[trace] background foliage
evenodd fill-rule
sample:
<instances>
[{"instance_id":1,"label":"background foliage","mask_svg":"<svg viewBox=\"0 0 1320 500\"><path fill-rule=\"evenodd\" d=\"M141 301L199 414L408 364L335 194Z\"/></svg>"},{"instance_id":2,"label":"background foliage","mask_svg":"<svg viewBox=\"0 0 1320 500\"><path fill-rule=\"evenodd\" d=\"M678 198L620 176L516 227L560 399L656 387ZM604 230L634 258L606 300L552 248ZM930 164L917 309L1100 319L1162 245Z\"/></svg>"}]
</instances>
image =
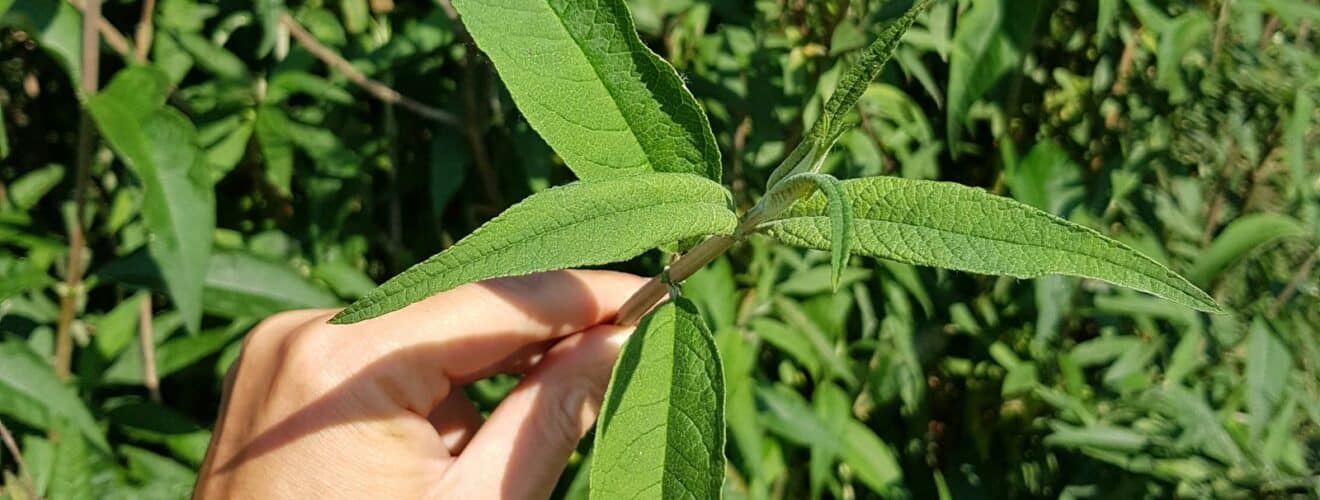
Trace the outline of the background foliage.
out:
<instances>
[{"instance_id":1,"label":"background foliage","mask_svg":"<svg viewBox=\"0 0 1320 500\"><path fill-rule=\"evenodd\" d=\"M824 168L840 178L879 174L958 181L1004 194L1110 234L1167 264L1210 291L1231 314L1210 316L1138 293L1074 278L1000 279L856 259L839 292L831 293L828 254L780 248L758 238L689 280L683 288L711 321L726 366L730 498L1320 496L1320 278L1313 272L1320 250L1320 76L1320 6L1304 0L949 0L923 16L857 108L858 129L846 133ZM187 496L211 433L223 375L252 324L281 309L339 306L461 237L514 201L572 177L524 120L444 3L347 0L324 2L158 0L150 15L153 30L138 39L142 2L107 1L95 98L81 92L80 1L0 0L0 414L23 453L24 471L3 450L4 496L172 498ZM907 1L635 0L630 3L644 41L675 65L710 117L735 196L743 208L818 114L837 77L883 22L906 9ZM76 203L80 110L87 108L101 137L90 150L84 200ZM155 401L137 340L145 305L160 399ZM481 407L491 409L515 381L499 377L468 388ZM70 378L61 382L52 369L62 323L74 344ZM586 455L573 459L558 494L583 499ZM70 267L70 228L82 216L87 251ZM653 253L619 268L648 275L659 271L664 256ZM152 41L142 60L160 71L131 70L136 39ZM72 320L59 318L66 298Z\"/></svg>"}]
</instances>

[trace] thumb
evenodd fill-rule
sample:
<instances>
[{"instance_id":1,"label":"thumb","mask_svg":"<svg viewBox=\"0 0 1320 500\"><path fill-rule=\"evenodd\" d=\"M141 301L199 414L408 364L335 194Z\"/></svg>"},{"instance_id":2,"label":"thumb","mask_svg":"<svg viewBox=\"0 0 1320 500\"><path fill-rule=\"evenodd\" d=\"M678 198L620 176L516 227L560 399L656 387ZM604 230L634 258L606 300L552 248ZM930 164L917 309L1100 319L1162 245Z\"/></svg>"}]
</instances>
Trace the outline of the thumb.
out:
<instances>
[{"instance_id":1,"label":"thumb","mask_svg":"<svg viewBox=\"0 0 1320 500\"><path fill-rule=\"evenodd\" d=\"M583 436L594 423L619 350L633 328L610 325L601 325L565 339L555 346L494 411L462 453L445 472L437 485L439 497L452 498L548 498L571 454Z\"/></svg>"}]
</instances>

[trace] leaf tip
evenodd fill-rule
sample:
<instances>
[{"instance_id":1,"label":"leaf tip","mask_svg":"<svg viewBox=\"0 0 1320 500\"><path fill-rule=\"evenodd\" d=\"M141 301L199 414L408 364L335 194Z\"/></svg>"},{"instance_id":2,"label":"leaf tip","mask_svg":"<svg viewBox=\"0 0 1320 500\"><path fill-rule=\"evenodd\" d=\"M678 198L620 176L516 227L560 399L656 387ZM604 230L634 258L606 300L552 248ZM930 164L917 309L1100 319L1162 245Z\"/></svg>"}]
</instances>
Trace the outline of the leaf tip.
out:
<instances>
[{"instance_id":1,"label":"leaf tip","mask_svg":"<svg viewBox=\"0 0 1320 500\"><path fill-rule=\"evenodd\" d=\"M358 312L359 307L358 306L359 303L355 302L346 308L339 311L328 321L328 324L337 325L344 325L356 323L366 318L361 318Z\"/></svg>"}]
</instances>

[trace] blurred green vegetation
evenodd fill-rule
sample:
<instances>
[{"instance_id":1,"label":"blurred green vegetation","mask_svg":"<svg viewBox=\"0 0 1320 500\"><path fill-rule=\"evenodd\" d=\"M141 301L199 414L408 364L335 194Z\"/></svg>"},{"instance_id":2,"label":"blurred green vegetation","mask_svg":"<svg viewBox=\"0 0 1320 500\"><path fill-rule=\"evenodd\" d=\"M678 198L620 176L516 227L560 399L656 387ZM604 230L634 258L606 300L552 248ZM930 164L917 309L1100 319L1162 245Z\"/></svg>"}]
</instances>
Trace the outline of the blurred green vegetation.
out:
<instances>
[{"instance_id":1,"label":"blurred green vegetation","mask_svg":"<svg viewBox=\"0 0 1320 500\"><path fill-rule=\"evenodd\" d=\"M839 292L831 293L828 254L777 247L757 238L692 278L683 286L716 330L728 380L729 498L947 498L1320 497L1320 228L1320 5L1306 0L944 0L923 16L855 111L859 127L845 134L824 169L840 178L880 175L952 180L1004 194L1114 236L1182 273L1214 295L1231 314L1209 315L1102 283L1063 277L1018 281L856 259ZM180 498L188 495L214 423L222 379L247 329L280 310L341 305L463 236L515 200L571 179L571 173L520 116L492 69L441 3L346 0L327 2L158 0L150 15L153 31L137 38L143 2L106 1L97 79L103 87L136 59L134 39L152 40L143 60L168 74L167 102L135 102L134 91L98 97L110 107L92 122L108 138L133 134L164 159L127 161L99 140L86 150L87 183L78 209L82 55L80 1L0 0L0 419L13 433L26 465L22 471L3 448L3 498ZM745 209L774 167L815 119L836 78L882 24L910 5L905 0L635 0L630 3L643 39L675 66L710 116L736 198ZM205 251L173 248L160 220L213 231ZM144 307L149 313L160 399L153 400L137 338ZM565 473L558 496L584 499L586 444ZM514 382L500 377L467 388L481 408L491 409ZM56 378L60 329L72 340L71 377ZM617 268L646 275L660 271L664 256L654 253ZM81 216L87 251L70 267L71 231ZM199 298L176 292L191 283L203 290ZM167 193L192 192L156 204L162 184Z\"/></svg>"}]
</instances>

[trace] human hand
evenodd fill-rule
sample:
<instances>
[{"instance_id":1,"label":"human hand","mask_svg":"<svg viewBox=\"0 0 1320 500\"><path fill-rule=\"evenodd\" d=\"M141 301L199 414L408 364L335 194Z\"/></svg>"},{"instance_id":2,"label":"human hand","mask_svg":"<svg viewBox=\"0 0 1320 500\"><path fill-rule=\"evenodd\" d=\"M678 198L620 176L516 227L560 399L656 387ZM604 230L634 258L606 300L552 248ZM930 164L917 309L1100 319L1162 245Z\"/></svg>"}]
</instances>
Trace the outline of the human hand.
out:
<instances>
[{"instance_id":1,"label":"human hand","mask_svg":"<svg viewBox=\"0 0 1320 500\"><path fill-rule=\"evenodd\" d=\"M350 325L329 325L334 310L294 311L273 316L254 328L226 379L219 420L196 486L196 498L548 498L573 449L594 421L619 348L633 328L604 325L644 280L632 275L600 271L561 271L466 285L377 318ZM484 423L460 387L498 373L523 373L525 377Z\"/></svg>"}]
</instances>

